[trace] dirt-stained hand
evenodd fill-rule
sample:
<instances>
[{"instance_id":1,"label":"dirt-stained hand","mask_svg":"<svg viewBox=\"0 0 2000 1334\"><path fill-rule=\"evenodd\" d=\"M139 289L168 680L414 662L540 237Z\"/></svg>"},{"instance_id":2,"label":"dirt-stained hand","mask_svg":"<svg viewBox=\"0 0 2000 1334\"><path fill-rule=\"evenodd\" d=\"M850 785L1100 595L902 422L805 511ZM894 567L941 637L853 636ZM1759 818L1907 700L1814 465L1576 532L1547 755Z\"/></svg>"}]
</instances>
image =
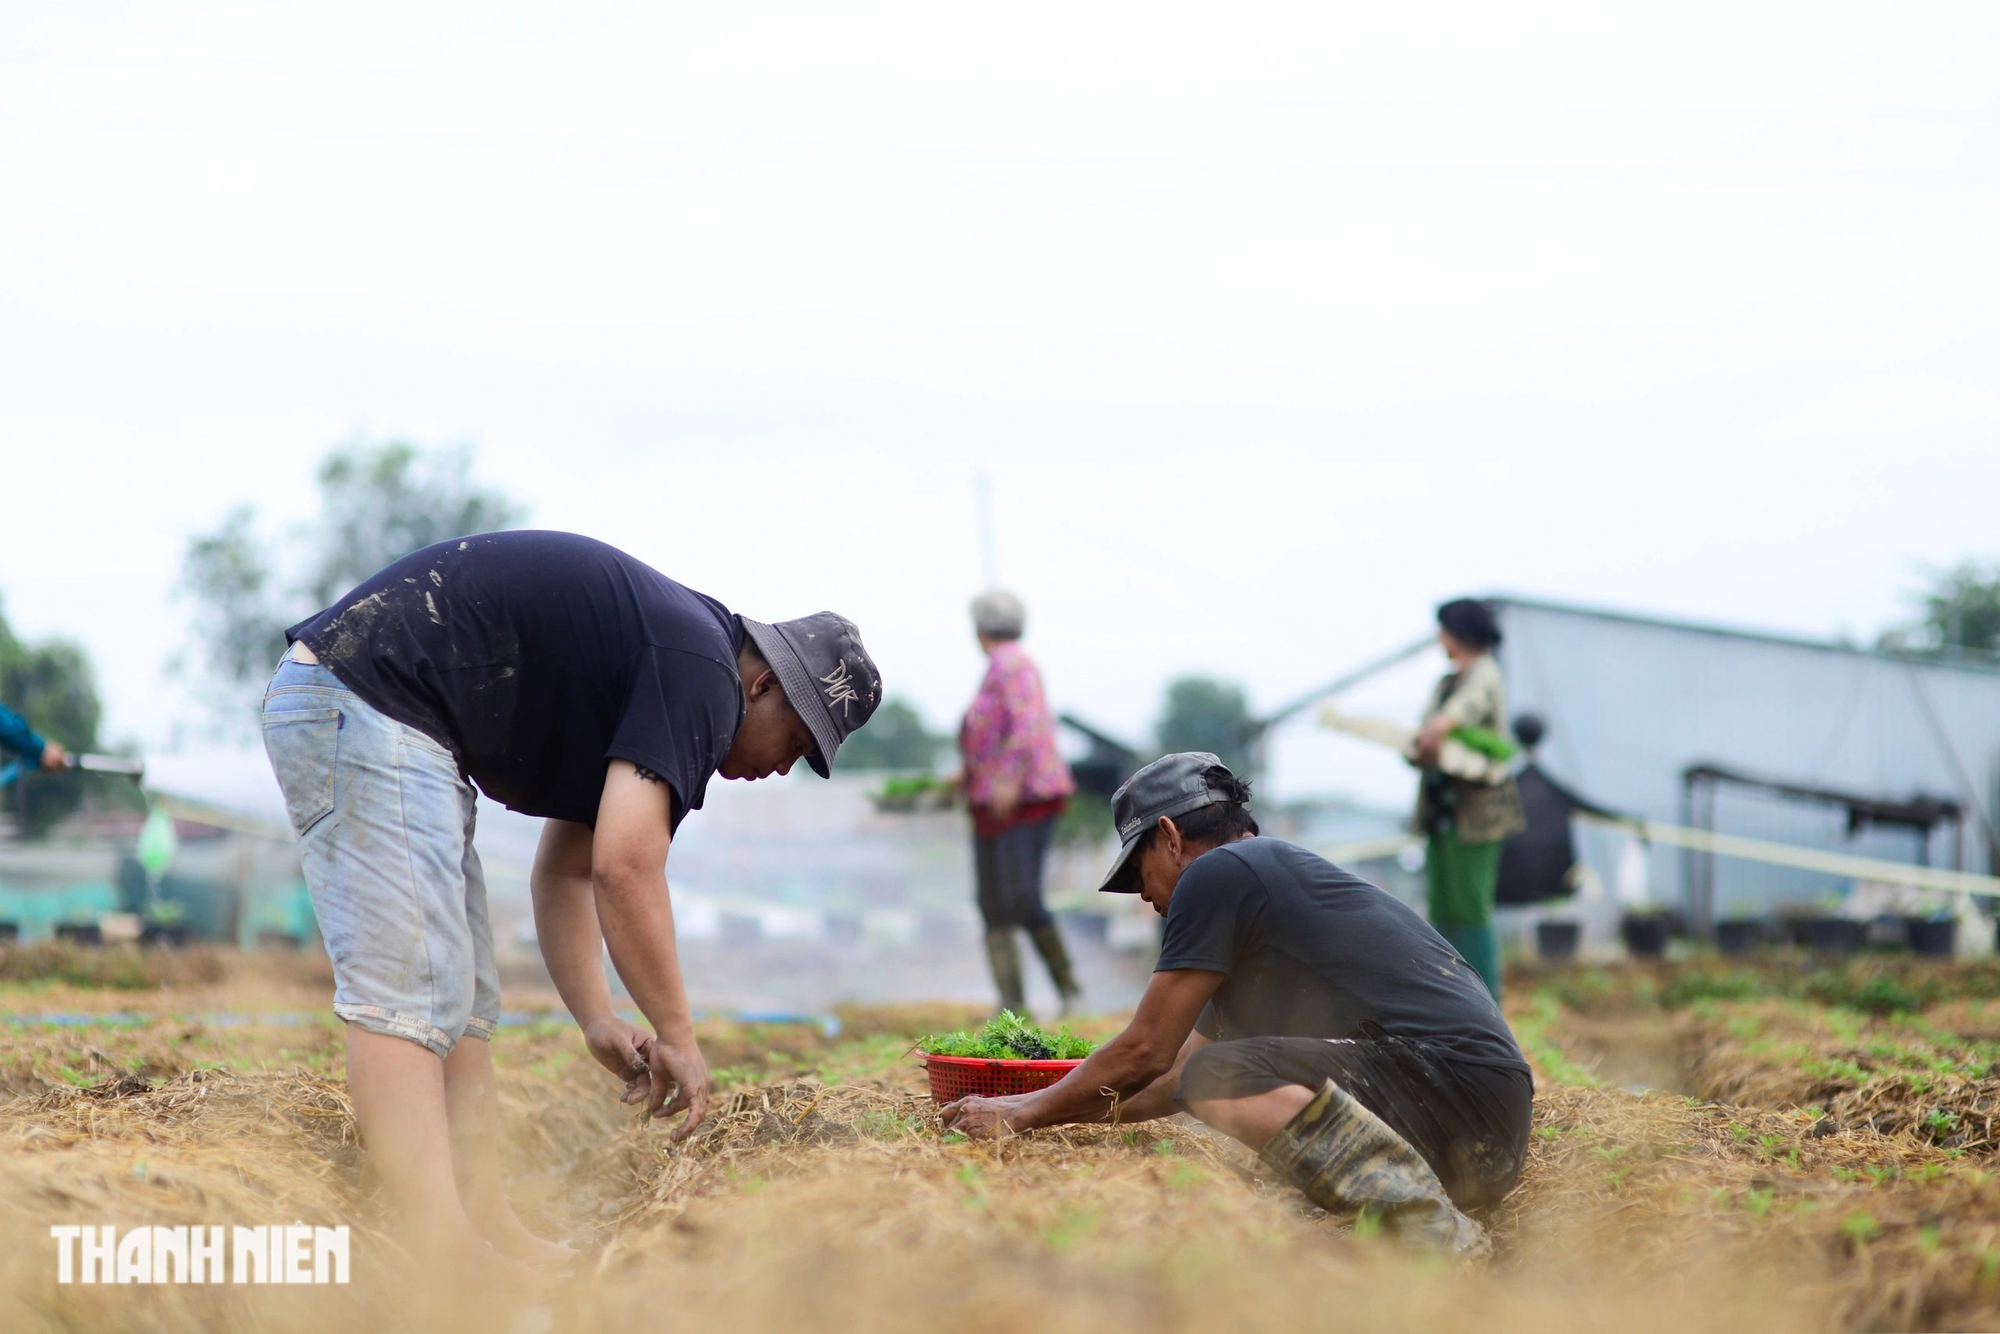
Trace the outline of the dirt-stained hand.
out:
<instances>
[{"instance_id":1,"label":"dirt-stained hand","mask_svg":"<svg viewBox=\"0 0 2000 1334\"><path fill-rule=\"evenodd\" d=\"M699 1046L690 1031L673 1037L655 1036L642 1051L648 1067L647 1113L649 1117L665 1117L686 1109L688 1116L671 1134L670 1139L676 1142L686 1139L699 1125L707 1114L711 1091L709 1072Z\"/></svg>"},{"instance_id":2,"label":"dirt-stained hand","mask_svg":"<svg viewBox=\"0 0 2000 1334\"><path fill-rule=\"evenodd\" d=\"M946 1105L939 1110L943 1129L975 1139L997 1139L1015 1134L1015 1127L1007 1116L1024 1099L1020 1096L994 1098L967 1096Z\"/></svg>"},{"instance_id":3,"label":"dirt-stained hand","mask_svg":"<svg viewBox=\"0 0 2000 1334\"><path fill-rule=\"evenodd\" d=\"M644 1051L654 1038L650 1031L629 1021L614 1016L594 1021L584 1027L584 1039L593 1057L606 1068L626 1082L620 1101L629 1104L638 1102L647 1095L650 1081L649 1066Z\"/></svg>"}]
</instances>

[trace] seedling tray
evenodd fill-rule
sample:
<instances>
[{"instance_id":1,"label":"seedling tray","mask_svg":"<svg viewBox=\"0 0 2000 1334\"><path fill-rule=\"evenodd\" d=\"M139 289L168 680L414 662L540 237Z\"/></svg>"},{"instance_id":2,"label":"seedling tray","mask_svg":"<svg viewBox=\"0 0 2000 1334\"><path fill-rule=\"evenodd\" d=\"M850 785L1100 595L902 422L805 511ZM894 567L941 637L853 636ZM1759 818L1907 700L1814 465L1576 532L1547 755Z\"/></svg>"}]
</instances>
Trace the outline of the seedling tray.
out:
<instances>
[{"instance_id":1,"label":"seedling tray","mask_svg":"<svg viewBox=\"0 0 2000 1334\"><path fill-rule=\"evenodd\" d=\"M932 1101L940 1105L968 1096L996 1097L1032 1092L1052 1085L1082 1063L1082 1059L1058 1059L1036 1060L946 1056L924 1053Z\"/></svg>"}]
</instances>

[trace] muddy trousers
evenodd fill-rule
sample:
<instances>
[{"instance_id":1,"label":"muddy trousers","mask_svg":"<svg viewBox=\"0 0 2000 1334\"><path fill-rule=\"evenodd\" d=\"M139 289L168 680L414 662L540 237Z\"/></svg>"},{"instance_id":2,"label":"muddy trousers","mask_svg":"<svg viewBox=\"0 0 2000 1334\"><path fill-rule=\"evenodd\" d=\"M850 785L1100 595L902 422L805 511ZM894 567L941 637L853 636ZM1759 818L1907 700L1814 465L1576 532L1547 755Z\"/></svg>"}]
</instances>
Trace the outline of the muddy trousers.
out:
<instances>
[{"instance_id":1,"label":"muddy trousers","mask_svg":"<svg viewBox=\"0 0 2000 1334\"><path fill-rule=\"evenodd\" d=\"M985 940L989 962L1000 997L1001 1008L1025 1014L1024 984L1018 941L1013 927L988 927ZM1030 939L1047 967L1066 1014L1080 990L1064 943L1055 923L1029 930Z\"/></svg>"}]
</instances>

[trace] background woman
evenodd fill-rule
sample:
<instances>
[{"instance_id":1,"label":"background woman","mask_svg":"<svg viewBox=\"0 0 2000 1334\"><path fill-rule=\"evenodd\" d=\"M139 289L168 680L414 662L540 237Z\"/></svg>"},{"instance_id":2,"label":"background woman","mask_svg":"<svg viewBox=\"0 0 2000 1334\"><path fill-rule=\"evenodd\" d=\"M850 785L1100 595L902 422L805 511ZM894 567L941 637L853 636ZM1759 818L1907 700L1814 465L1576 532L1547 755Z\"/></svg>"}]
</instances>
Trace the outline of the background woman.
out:
<instances>
[{"instance_id":1,"label":"background woman","mask_svg":"<svg viewBox=\"0 0 2000 1334\"><path fill-rule=\"evenodd\" d=\"M1044 866L1054 824L1075 784L1056 748L1055 722L1045 698L1039 673L1018 643L1025 625L1025 608L1015 595L996 589L973 600L972 613L979 644L989 657L989 668L961 726L962 783L973 817L977 895L989 960L1003 1008L1024 1012L1025 1003L1016 929L1026 929L1049 970L1067 1015L1080 991L1059 931L1042 898Z\"/></svg>"},{"instance_id":2,"label":"background woman","mask_svg":"<svg viewBox=\"0 0 2000 1334\"><path fill-rule=\"evenodd\" d=\"M1451 776L1435 768L1440 744L1457 728L1480 728L1505 736L1503 676L1491 652L1502 640L1493 612L1486 602L1460 598L1438 607L1439 641L1454 669L1439 680L1430 698L1416 742L1422 772L1417 813L1418 828L1428 836L1426 860L1429 921L1480 975L1497 1001L1502 993L1501 967L1492 923L1500 851L1504 839L1524 827L1518 793L1511 777L1494 785Z\"/></svg>"}]
</instances>

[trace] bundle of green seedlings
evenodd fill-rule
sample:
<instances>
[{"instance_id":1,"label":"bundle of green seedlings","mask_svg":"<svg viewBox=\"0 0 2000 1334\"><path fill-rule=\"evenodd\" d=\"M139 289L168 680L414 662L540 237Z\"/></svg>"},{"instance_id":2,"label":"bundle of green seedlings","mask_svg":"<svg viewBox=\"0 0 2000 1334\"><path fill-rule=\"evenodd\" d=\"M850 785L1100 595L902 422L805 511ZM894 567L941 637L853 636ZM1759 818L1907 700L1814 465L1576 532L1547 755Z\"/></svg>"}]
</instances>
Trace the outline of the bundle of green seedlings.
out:
<instances>
[{"instance_id":1,"label":"bundle of green seedlings","mask_svg":"<svg viewBox=\"0 0 2000 1334\"><path fill-rule=\"evenodd\" d=\"M926 773L890 776L885 779L881 788L874 794L877 799L912 798L924 796L944 788L944 782L934 775Z\"/></svg>"},{"instance_id":2,"label":"bundle of green seedlings","mask_svg":"<svg viewBox=\"0 0 2000 1334\"><path fill-rule=\"evenodd\" d=\"M1010 1010L1003 1010L976 1032L963 1030L926 1036L917 1042L917 1049L932 1055L1000 1059L1040 1060L1085 1058L1097 1045L1073 1033L1065 1026L1052 1033L1040 1029L1029 1019Z\"/></svg>"}]
</instances>

